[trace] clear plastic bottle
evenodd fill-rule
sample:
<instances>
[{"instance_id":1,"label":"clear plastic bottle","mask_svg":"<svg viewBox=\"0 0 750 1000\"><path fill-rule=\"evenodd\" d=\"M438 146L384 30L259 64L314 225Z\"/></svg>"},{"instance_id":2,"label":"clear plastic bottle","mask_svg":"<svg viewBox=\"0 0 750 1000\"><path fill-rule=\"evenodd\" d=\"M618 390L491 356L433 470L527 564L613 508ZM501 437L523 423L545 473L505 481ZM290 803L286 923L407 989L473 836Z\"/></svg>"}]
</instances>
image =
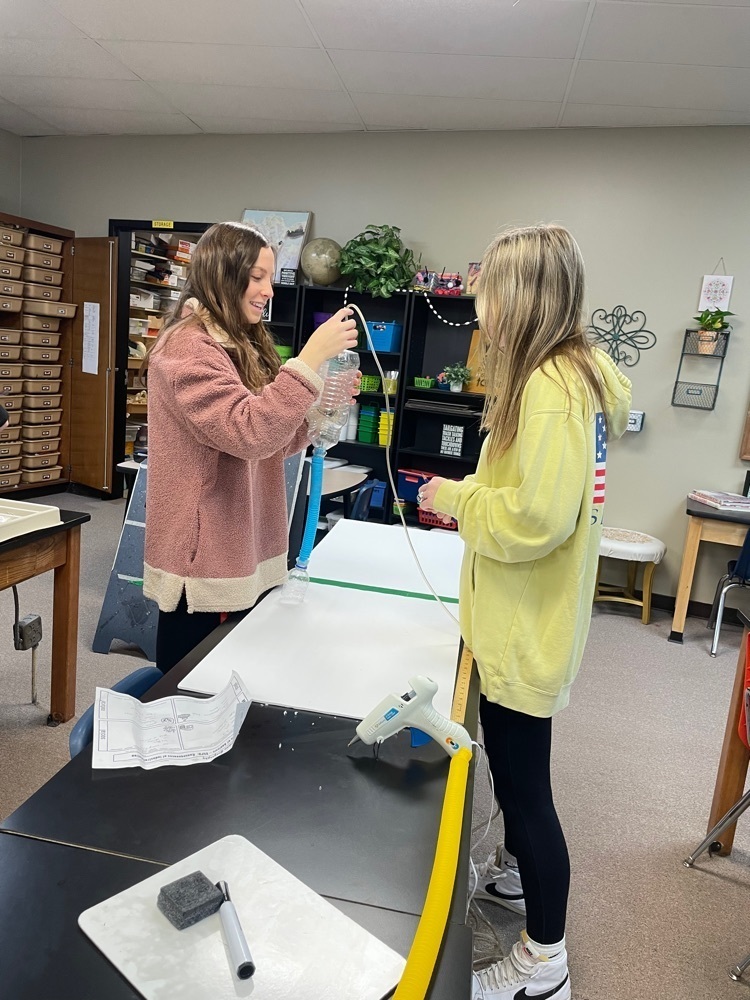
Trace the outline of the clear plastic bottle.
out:
<instances>
[{"instance_id":1,"label":"clear plastic bottle","mask_svg":"<svg viewBox=\"0 0 750 1000\"><path fill-rule=\"evenodd\" d=\"M307 417L311 441L314 447L311 469L310 493L304 534L300 551L295 567L291 570L282 591L280 600L282 604L295 605L303 602L309 582L308 564L314 543L321 502L324 457L327 450L339 442L342 428L347 424L351 407L352 390L356 371L359 367L360 359L356 352L344 351L324 365L320 371L324 384L320 397L309 412Z\"/></svg>"},{"instance_id":2,"label":"clear plastic bottle","mask_svg":"<svg viewBox=\"0 0 750 1000\"><path fill-rule=\"evenodd\" d=\"M352 351L345 351L330 360L321 368L320 373L324 380L324 384L320 397L308 414L308 424L310 428L310 437L314 446L327 450L339 442L341 429L347 422L349 417L351 396L355 373L358 369L360 362L359 355Z\"/></svg>"}]
</instances>

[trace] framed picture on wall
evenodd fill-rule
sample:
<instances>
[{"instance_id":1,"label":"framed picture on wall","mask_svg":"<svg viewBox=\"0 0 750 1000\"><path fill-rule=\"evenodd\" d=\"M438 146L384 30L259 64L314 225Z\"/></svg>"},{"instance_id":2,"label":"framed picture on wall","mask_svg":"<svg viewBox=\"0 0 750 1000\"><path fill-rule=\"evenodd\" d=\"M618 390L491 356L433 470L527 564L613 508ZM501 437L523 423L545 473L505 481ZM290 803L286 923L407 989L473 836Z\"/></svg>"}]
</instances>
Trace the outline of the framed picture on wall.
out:
<instances>
[{"instance_id":1,"label":"framed picture on wall","mask_svg":"<svg viewBox=\"0 0 750 1000\"><path fill-rule=\"evenodd\" d=\"M310 225L311 213L302 211L272 210L259 210L245 209L240 220L259 229L274 248L277 254L275 280L280 282L282 270L297 270L301 254Z\"/></svg>"}]
</instances>

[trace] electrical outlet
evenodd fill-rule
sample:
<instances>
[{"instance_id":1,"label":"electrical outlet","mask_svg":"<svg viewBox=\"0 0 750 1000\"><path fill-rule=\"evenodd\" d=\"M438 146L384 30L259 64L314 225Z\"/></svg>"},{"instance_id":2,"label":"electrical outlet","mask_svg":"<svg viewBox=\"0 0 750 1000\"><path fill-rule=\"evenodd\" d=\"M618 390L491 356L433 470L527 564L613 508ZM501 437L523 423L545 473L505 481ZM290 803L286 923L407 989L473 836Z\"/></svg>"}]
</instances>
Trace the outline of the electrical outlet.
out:
<instances>
[{"instance_id":1,"label":"electrical outlet","mask_svg":"<svg viewBox=\"0 0 750 1000\"><path fill-rule=\"evenodd\" d=\"M17 629L14 623L14 645L16 650L26 650L38 645L42 638L42 620L40 615L36 614L29 614L20 620Z\"/></svg>"},{"instance_id":2,"label":"electrical outlet","mask_svg":"<svg viewBox=\"0 0 750 1000\"><path fill-rule=\"evenodd\" d=\"M645 416L644 411L630 411L628 422L626 429L627 431L636 432L640 432L642 429Z\"/></svg>"}]
</instances>

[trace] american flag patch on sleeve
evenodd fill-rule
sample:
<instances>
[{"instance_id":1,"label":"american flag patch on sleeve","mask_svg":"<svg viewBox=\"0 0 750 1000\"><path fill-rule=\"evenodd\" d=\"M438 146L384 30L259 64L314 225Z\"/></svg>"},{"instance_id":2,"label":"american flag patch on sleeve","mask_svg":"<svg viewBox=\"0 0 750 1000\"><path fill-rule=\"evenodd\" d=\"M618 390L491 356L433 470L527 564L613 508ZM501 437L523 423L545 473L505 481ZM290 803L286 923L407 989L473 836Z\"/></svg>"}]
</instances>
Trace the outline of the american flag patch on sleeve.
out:
<instances>
[{"instance_id":1,"label":"american flag patch on sleeve","mask_svg":"<svg viewBox=\"0 0 750 1000\"><path fill-rule=\"evenodd\" d=\"M605 501L605 478L606 470L607 438L606 421L603 413L597 412L595 426L595 470L593 502L594 506L602 506Z\"/></svg>"}]
</instances>

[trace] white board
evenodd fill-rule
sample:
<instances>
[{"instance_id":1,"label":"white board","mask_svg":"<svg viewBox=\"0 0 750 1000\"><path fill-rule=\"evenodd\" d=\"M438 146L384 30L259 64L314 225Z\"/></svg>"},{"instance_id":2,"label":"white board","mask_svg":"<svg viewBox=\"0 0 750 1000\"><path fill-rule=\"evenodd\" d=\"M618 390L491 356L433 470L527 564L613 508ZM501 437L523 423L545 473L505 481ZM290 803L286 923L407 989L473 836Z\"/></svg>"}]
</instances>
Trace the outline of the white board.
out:
<instances>
[{"instance_id":1,"label":"white board","mask_svg":"<svg viewBox=\"0 0 750 1000\"><path fill-rule=\"evenodd\" d=\"M416 565L403 528L396 525L397 530L381 524L341 519L314 549L310 560L309 569L311 577L422 594L430 593ZM459 579L464 544L456 532L431 531L415 528L407 531L426 576L439 596L458 599Z\"/></svg>"},{"instance_id":2,"label":"white board","mask_svg":"<svg viewBox=\"0 0 750 1000\"><path fill-rule=\"evenodd\" d=\"M440 685L433 707L449 717L459 646L459 631L437 602L348 589L320 584L310 584L304 604L289 607L279 603L280 589L270 595L223 639L180 683L179 688L214 695L228 683L232 670L237 670L253 701L361 720L387 694L407 691L409 677L423 673Z\"/></svg>"},{"instance_id":3,"label":"white board","mask_svg":"<svg viewBox=\"0 0 750 1000\"><path fill-rule=\"evenodd\" d=\"M253 1000L289 1000L293 996L309 1000L382 1000L400 979L405 963L403 958L349 918L241 836L228 836L82 913L78 922L83 931L146 1000L223 1000L252 996ZM212 881L226 880L257 969L252 979L242 982L232 976L218 913L178 932L156 906L160 887L198 869Z\"/></svg>"}]
</instances>

